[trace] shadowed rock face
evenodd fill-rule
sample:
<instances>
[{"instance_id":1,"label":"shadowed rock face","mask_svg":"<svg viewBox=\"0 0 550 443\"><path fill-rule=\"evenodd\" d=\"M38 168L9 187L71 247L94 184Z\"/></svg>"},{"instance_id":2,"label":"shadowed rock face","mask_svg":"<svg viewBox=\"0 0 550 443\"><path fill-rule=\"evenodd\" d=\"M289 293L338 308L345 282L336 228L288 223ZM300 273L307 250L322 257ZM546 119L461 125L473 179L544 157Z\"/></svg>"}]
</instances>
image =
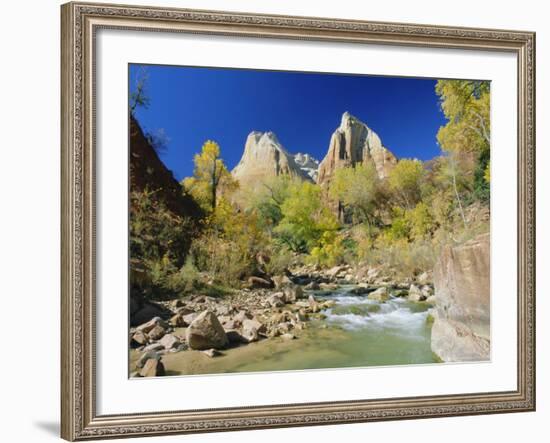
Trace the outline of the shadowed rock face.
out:
<instances>
[{"instance_id":1,"label":"shadowed rock face","mask_svg":"<svg viewBox=\"0 0 550 443\"><path fill-rule=\"evenodd\" d=\"M180 185L173 176L172 172L166 168L151 145L137 121L131 116L130 121L130 156L129 160L130 176L130 191L142 192L146 190L153 192L152 197L165 205L168 211L177 216L189 221L189 240L178 252L184 257L190 248L190 239L194 237L200 228L199 220L203 216L203 212L192 197L184 193ZM151 286L150 277L147 273L140 257L130 257L130 321L131 325L141 324L156 316L165 316L169 314L163 307L147 300L143 293ZM134 205L130 205L130 217L133 217Z\"/></svg>"},{"instance_id":2,"label":"shadowed rock face","mask_svg":"<svg viewBox=\"0 0 550 443\"><path fill-rule=\"evenodd\" d=\"M341 124L332 135L328 151L325 157L319 165L318 179L318 183L322 184L329 181L337 168L353 166L357 164L366 164L373 163L380 178L386 178L393 167L397 163L397 159L388 149L384 147L378 135L358 119L347 112L345 112L342 117Z\"/></svg>"},{"instance_id":3,"label":"shadowed rock face","mask_svg":"<svg viewBox=\"0 0 550 443\"><path fill-rule=\"evenodd\" d=\"M250 133L247 138L243 155L237 166L233 169L232 174L241 184L247 185L256 183L263 180L268 177L283 175L309 180L309 176L305 173L295 161L292 155L288 153L278 140L275 134L271 132L264 133L255 131Z\"/></svg>"},{"instance_id":4,"label":"shadowed rock face","mask_svg":"<svg viewBox=\"0 0 550 443\"><path fill-rule=\"evenodd\" d=\"M132 116L130 119L130 191L143 191L147 188L150 191L155 191L155 197L163 202L169 210L178 215L184 217L200 218L203 215L201 209L191 196L184 194L181 186L162 162L153 148L148 141L137 121Z\"/></svg>"},{"instance_id":5,"label":"shadowed rock face","mask_svg":"<svg viewBox=\"0 0 550 443\"><path fill-rule=\"evenodd\" d=\"M484 234L459 246L445 248L442 253L434 269L434 280L436 299L435 319L432 330L432 349L443 361L471 361L488 360L490 356L490 238L489 234Z\"/></svg>"}]
</instances>

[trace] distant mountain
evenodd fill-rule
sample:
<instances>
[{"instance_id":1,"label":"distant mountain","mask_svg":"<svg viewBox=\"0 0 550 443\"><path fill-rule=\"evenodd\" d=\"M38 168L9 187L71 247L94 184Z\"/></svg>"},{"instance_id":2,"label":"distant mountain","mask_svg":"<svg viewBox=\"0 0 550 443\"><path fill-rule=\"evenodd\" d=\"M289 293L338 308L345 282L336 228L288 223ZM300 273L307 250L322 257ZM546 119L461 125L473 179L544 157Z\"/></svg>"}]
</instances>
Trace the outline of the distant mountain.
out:
<instances>
[{"instance_id":1,"label":"distant mountain","mask_svg":"<svg viewBox=\"0 0 550 443\"><path fill-rule=\"evenodd\" d=\"M379 136L364 123L347 112L345 112L342 117L340 126L334 132L331 137L328 151L324 159L320 162L317 182L321 184L330 182L335 170L339 168L353 166L357 164L374 164L378 175L381 179L386 178L391 170L397 162L397 159L392 152L383 146Z\"/></svg>"},{"instance_id":2,"label":"distant mountain","mask_svg":"<svg viewBox=\"0 0 550 443\"><path fill-rule=\"evenodd\" d=\"M294 159L296 163L300 168L304 172L315 182L317 181L319 164L318 160L306 153L307 154L300 153L294 154Z\"/></svg>"},{"instance_id":3,"label":"distant mountain","mask_svg":"<svg viewBox=\"0 0 550 443\"><path fill-rule=\"evenodd\" d=\"M310 180L309 176L296 162L292 154L288 153L279 141L273 132L263 132L253 131L248 135L242 157L240 161L232 171L233 176L243 185L253 185L268 177L283 175L287 175L306 180Z\"/></svg>"}]
</instances>

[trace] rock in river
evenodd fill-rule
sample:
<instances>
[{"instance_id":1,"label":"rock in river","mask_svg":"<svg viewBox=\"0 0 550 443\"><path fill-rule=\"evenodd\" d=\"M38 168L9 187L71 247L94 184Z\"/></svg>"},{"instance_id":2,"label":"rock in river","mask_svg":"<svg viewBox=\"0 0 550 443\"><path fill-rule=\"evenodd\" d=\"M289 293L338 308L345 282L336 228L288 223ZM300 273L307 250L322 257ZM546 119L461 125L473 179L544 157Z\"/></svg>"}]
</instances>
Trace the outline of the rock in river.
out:
<instances>
[{"instance_id":1,"label":"rock in river","mask_svg":"<svg viewBox=\"0 0 550 443\"><path fill-rule=\"evenodd\" d=\"M411 301L418 302L426 300L426 296L416 285L412 284L409 289L409 291L408 300Z\"/></svg>"},{"instance_id":2,"label":"rock in river","mask_svg":"<svg viewBox=\"0 0 550 443\"><path fill-rule=\"evenodd\" d=\"M386 287L381 287L368 294L367 298L373 300L383 302L389 299L389 296L388 291Z\"/></svg>"},{"instance_id":3,"label":"rock in river","mask_svg":"<svg viewBox=\"0 0 550 443\"><path fill-rule=\"evenodd\" d=\"M224 348L228 343L228 339L224 330L218 319L212 312L207 310L203 312L193 320L186 332L186 338L188 346L192 349L204 350L212 348Z\"/></svg>"}]
</instances>

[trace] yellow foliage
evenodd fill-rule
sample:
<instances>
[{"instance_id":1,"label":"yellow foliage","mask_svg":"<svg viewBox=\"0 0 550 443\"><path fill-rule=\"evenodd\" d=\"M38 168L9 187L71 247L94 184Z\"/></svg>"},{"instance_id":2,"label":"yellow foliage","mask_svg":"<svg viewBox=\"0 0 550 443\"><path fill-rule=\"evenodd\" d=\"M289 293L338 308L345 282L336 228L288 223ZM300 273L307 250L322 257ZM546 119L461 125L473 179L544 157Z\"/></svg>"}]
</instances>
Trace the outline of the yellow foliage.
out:
<instances>
[{"instance_id":1,"label":"yellow foliage","mask_svg":"<svg viewBox=\"0 0 550 443\"><path fill-rule=\"evenodd\" d=\"M442 149L449 152L470 153L479 153L489 148L491 127L490 122L490 95L488 82L461 80L439 80L436 85L436 92L441 98L441 107L449 123L441 127L436 137Z\"/></svg>"},{"instance_id":2,"label":"yellow foliage","mask_svg":"<svg viewBox=\"0 0 550 443\"><path fill-rule=\"evenodd\" d=\"M185 190L189 192L206 212L215 212L221 194L228 195L238 188L238 182L234 180L220 156L220 147L215 141L208 140L202 146L201 153L194 156L194 175L183 180L182 184Z\"/></svg>"},{"instance_id":3,"label":"yellow foliage","mask_svg":"<svg viewBox=\"0 0 550 443\"><path fill-rule=\"evenodd\" d=\"M422 179L424 175L424 169L422 164L419 160L413 159L401 159L391 171L388 178L388 184L390 189L403 206L410 208L420 200Z\"/></svg>"},{"instance_id":4,"label":"yellow foliage","mask_svg":"<svg viewBox=\"0 0 550 443\"><path fill-rule=\"evenodd\" d=\"M489 161L485 169L484 176L485 181L488 183L490 183L490 161Z\"/></svg>"}]
</instances>

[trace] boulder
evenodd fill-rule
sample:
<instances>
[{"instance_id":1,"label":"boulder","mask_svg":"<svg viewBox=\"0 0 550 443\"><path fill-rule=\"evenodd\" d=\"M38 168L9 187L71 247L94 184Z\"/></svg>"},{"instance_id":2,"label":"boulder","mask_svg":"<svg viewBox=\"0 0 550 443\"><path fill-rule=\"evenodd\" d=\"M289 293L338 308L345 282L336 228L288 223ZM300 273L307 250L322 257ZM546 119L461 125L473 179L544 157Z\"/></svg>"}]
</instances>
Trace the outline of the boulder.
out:
<instances>
[{"instance_id":1,"label":"boulder","mask_svg":"<svg viewBox=\"0 0 550 443\"><path fill-rule=\"evenodd\" d=\"M285 275L280 275L272 277L272 280L274 284L276 289L281 289L288 285L292 285L293 284L289 277Z\"/></svg>"},{"instance_id":2,"label":"boulder","mask_svg":"<svg viewBox=\"0 0 550 443\"><path fill-rule=\"evenodd\" d=\"M416 277L416 282L420 285L426 285L432 282L432 277L429 272L424 272L422 273Z\"/></svg>"},{"instance_id":3,"label":"boulder","mask_svg":"<svg viewBox=\"0 0 550 443\"><path fill-rule=\"evenodd\" d=\"M433 295L433 291L432 287L428 285L424 285L421 289L422 294L427 298Z\"/></svg>"},{"instance_id":4,"label":"boulder","mask_svg":"<svg viewBox=\"0 0 550 443\"><path fill-rule=\"evenodd\" d=\"M318 302L316 300L313 295L309 295L308 300L308 302L311 312L315 313L319 312L320 308L320 306Z\"/></svg>"},{"instance_id":5,"label":"boulder","mask_svg":"<svg viewBox=\"0 0 550 443\"><path fill-rule=\"evenodd\" d=\"M320 288L319 283L318 283L314 281L311 282L305 286L305 289L308 290L319 290Z\"/></svg>"},{"instance_id":6,"label":"boulder","mask_svg":"<svg viewBox=\"0 0 550 443\"><path fill-rule=\"evenodd\" d=\"M218 305L216 308L216 314L219 316L226 316L232 313L232 307L228 305Z\"/></svg>"},{"instance_id":7,"label":"boulder","mask_svg":"<svg viewBox=\"0 0 550 443\"><path fill-rule=\"evenodd\" d=\"M142 377L146 377L165 376L165 369L163 364L160 359L148 359L145 363L139 374Z\"/></svg>"},{"instance_id":8,"label":"boulder","mask_svg":"<svg viewBox=\"0 0 550 443\"><path fill-rule=\"evenodd\" d=\"M166 329L158 323L153 329L149 331L148 335L151 340L158 340L162 338L166 333Z\"/></svg>"},{"instance_id":9,"label":"boulder","mask_svg":"<svg viewBox=\"0 0 550 443\"><path fill-rule=\"evenodd\" d=\"M187 326L187 323L184 321L183 316L184 315L179 314L175 314L170 320L170 324L175 327L182 327Z\"/></svg>"},{"instance_id":10,"label":"boulder","mask_svg":"<svg viewBox=\"0 0 550 443\"><path fill-rule=\"evenodd\" d=\"M237 322L233 319L228 319L222 322L221 322L224 329L225 330L232 330L237 328L238 326Z\"/></svg>"},{"instance_id":11,"label":"boulder","mask_svg":"<svg viewBox=\"0 0 550 443\"><path fill-rule=\"evenodd\" d=\"M251 288L267 288L265 289L273 288L274 286L273 282L264 278L259 277L255 276L251 276L248 280L248 286Z\"/></svg>"},{"instance_id":12,"label":"boulder","mask_svg":"<svg viewBox=\"0 0 550 443\"><path fill-rule=\"evenodd\" d=\"M367 297L369 299L381 302L386 302L389 298L387 287L383 286L369 293Z\"/></svg>"},{"instance_id":13,"label":"boulder","mask_svg":"<svg viewBox=\"0 0 550 443\"><path fill-rule=\"evenodd\" d=\"M436 302L434 311L434 322L432 328L431 343L432 351L444 361L482 361L490 359L490 234L483 234L461 245L455 246L447 246L441 253L435 265L433 274Z\"/></svg>"},{"instance_id":14,"label":"boulder","mask_svg":"<svg viewBox=\"0 0 550 443\"><path fill-rule=\"evenodd\" d=\"M142 331L137 330L132 336L131 345L133 347L137 347L145 345L148 343L148 339L147 334Z\"/></svg>"},{"instance_id":15,"label":"boulder","mask_svg":"<svg viewBox=\"0 0 550 443\"><path fill-rule=\"evenodd\" d=\"M334 267L330 269L325 272L325 275L330 278L335 278L341 273L345 271L345 267L343 266L334 266Z\"/></svg>"},{"instance_id":16,"label":"boulder","mask_svg":"<svg viewBox=\"0 0 550 443\"><path fill-rule=\"evenodd\" d=\"M319 285L320 289L330 291L338 289L339 286L337 284L331 283L320 283Z\"/></svg>"},{"instance_id":17,"label":"boulder","mask_svg":"<svg viewBox=\"0 0 550 443\"><path fill-rule=\"evenodd\" d=\"M293 334L289 333L285 333L281 335L281 337L282 339L287 341L294 340L296 338Z\"/></svg>"},{"instance_id":18,"label":"boulder","mask_svg":"<svg viewBox=\"0 0 550 443\"><path fill-rule=\"evenodd\" d=\"M276 307L281 307L285 306L284 293L280 292L281 293L275 293L268 297L267 301L271 307L278 308Z\"/></svg>"},{"instance_id":19,"label":"boulder","mask_svg":"<svg viewBox=\"0 0 550 443\"><path fill-rule=\"evenodd\" d=\"M166 350L169 350L173 348L177 348L180 344L180 342L179 338L171 334L165 334L159 342L162 346L163 345Z\"/></svg>"},{"instance_id":20,"label":"boulder","mask_svg":"<svg viewBox=\"0 0 550 443\"><path fill-rule=\"evenodd\" d=\"M186 332L186 339L188 346L192 349L203 350L213 348L224 348L228 343L228 339L222 326L215 315L211 311L207 310L197 316L190 325Z\"/></svg>"},{"instance_id":21,"label":"boulder","mask_svg":"<svg viewBox=\"0 0 550 443\"><path fill-rule=\"evenodd\" d=\"M199 313L195 312L193 312L183 316L183 321L184 325L182 326L188 326L198 317Z\"/></svg>"},{"instance_id":22,"label":"boulder","mask_svg":"<svg viewBox=\"0 0 550 443\"><path fill-rule=\"evenodd\" d=\"M291 322L282 322L277 325L277 330L278 330L280 334L288 333L293 327L293 326Z\"/></svg>"},{"instance_id":23,"label":"boulder","mask_svg":"<svg viewBox=\"0 0 550 443\"><path fill-rule=\"evenodd\" d=\"M136 328L136 331L141 331L145 333L149 333L155 326L159 325L165 328L169 327L168 326L164 320L163 320L159 317L154 317L145 323L140 325Z\"/></svg>"},{"instance_id":24,"label":"boulder","mask_svg":"<svg viewBox=\"0 0 550 443\"><path fill-rule=\"evenodd\" d=\"M142 354L136 364L138 368L143 368L145 364L148 360L153 359L160 360L161 358L160 354L158 352L154 351L147 351Z\"/></svg>"},{"instance_id":25,"label":"boulder","mask_svg":"<svg viewBox=\"0 0 550 443\"><path fill-rule=\"evenodd\" d=\"M370 291L368 285L361 284L353 288L349 291L351 294L358 295L362 295L366 294Z\"/></svg>"},{"instance_id":26,"label":"boulder","mask_svg":"<svg viewBox=\"0 0 550 443\"><path fill-rule=\"evenodd\" d=\"M409 289L408 299L409 301L418 302L425 301L427 297L426 296L416 285L412 284Z\"/></svg>"},{"instance_id":27,"label":"boulder","mask_svg":"<svg viewBox=\"0 0 550 443\"><path fill-rule=\"evenodd\" d=\"M248 312L244 310L240 310L237 314L233 316L233 320L239 325L241 325L245 319L249 318L253 318L252 317Z\"/></svg>"},{"instance_id":28,"label":"boulder","mask_svg":"<svg viewBox=\"0 0 550 443\"><path fill-rule=\"evenodd\" d=\"M257 320L253 319L246 319L243 321L242 328L241 337L244 342L249 343L259 340L259 333L265 333L266 329L262 323Z\"/></svg>"},{"instance_id":29,"label":"boulder","mask_svg":"<svg viewBox=\"0 0 550 443\"><path fill-rule=\"evenodd\" d=\"M395 297L400 297L398 298L404 297L408 297L409 294L409 290L407 289L395 289L392 291L392 295Z\"/></svg>"},{"instance_id":30,"label":"boulder","mask_svg":"<svg viewBox=\"0 0 550 443\"><path fill-rule=\"evenodd\" d=\"M156 343L152 343L144 347L143 350L145 353L149 352L153 352L160 351L164 349L164 346L159 342L154 342Z\"/></svg>"},{"instance_id":31,"label":"boulder","mask_svg":"<svg viewBox=\"0 0 550 443\"><path fill-rule=\"evenodd\" d=\"M428 297L427 296L426 303L432 304L435 304L437 300L438 299L434 296L436 295L433 295Z\"/></svg>"},{"instance_id":32,"label":"boulder","mask_svg":"<svg viewBox=\"0 0 550 443\"><path fill-rule=\"evenodd\" d=\"M175 314L180 314L181 316L185 316L189 314L194 313L194 310L186 306L182 306L184 307L179 307L174 310Z\"/></svg>"},{"instance_id":33,"label":"boulder","mask_svg":"<svg viewBox=\"0 0 550 443\"><path fill-rule=\"evenodd\" d=\"M299 286L291 286L293 287L288 287L284 289L283 293L284 295L284 301L287 303L295 303L298 299L302 299L304 297L304 293L301 287Z\"/></svg>"}]
</instances>

